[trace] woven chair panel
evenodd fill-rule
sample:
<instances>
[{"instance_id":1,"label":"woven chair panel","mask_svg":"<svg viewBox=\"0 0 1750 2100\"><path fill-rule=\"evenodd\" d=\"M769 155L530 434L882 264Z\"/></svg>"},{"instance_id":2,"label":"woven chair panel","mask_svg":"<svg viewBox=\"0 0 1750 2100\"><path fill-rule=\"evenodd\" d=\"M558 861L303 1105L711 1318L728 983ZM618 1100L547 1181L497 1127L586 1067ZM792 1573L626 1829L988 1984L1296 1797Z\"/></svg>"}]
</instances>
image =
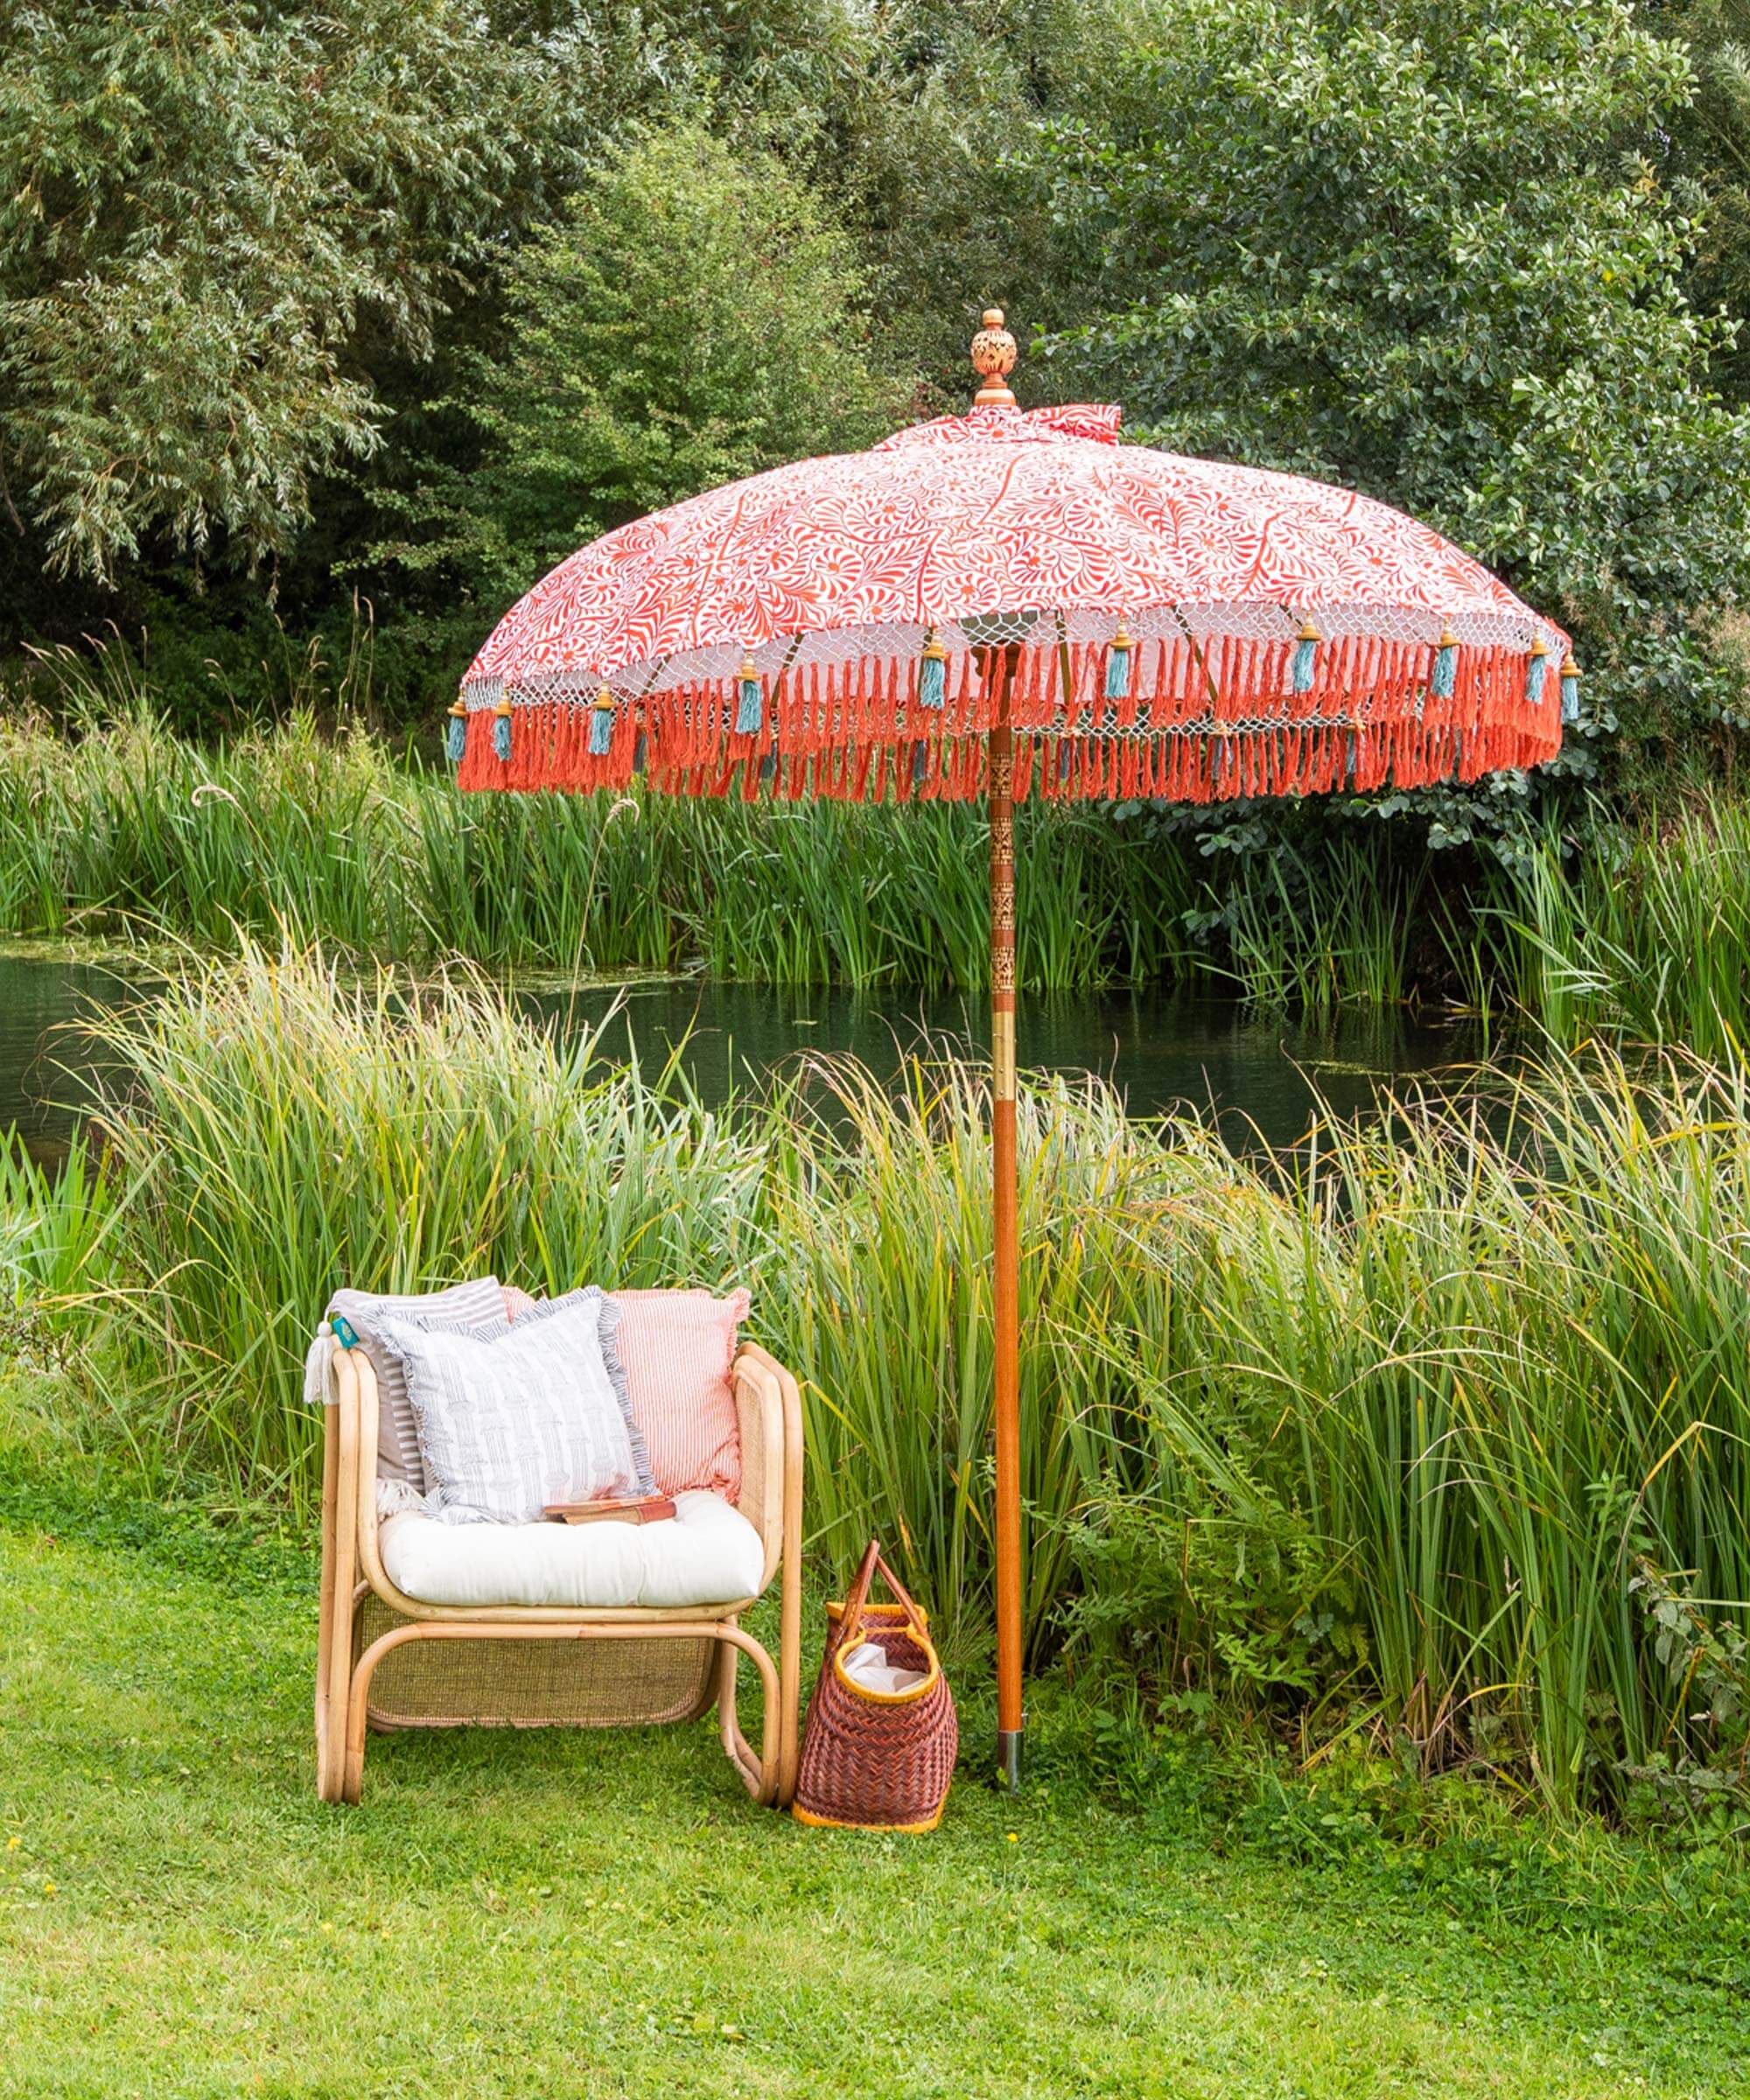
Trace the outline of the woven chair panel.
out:
<instances>
[{"instance_id":1,"label":"woven chair panel","mask_svg":"<svg viewBox=\"0 0 1750 2100\"><path fill-rule=\"evenodd\" d=\"M547 1640L415 1640L391 1650L376 1667L371 1683L368 1720L374 1730L469 1726L610 1727L654 1725L695 1718L708 1709L712 1698L716 1642L673 1637L589 1639L562 1636ZM354 1658L385 1631L410 1622L374 1594L364 1600L355 1617Z\"/></svg>"}]
</instances>

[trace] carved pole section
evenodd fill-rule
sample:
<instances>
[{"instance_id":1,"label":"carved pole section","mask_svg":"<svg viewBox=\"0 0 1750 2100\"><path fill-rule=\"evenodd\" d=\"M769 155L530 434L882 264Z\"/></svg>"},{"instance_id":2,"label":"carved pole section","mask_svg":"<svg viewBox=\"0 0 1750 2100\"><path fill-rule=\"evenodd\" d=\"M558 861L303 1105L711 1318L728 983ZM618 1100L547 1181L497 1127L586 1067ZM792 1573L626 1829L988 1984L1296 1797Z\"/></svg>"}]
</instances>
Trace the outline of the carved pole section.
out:
<instances>
[{"instance_id":1,"label":"carved pole section","mask_svg":"<svg viewBox=\"0 0 1750 2100\"><path fill-rule=\"evenodd\" d=\"M1023 1631L1018 1368L1018 1274L1016 1132L1016 928L1012 803L1012 735L1010 718L1010 688L1017 651L1006 647L990 651L986 673L994 682L992 724L988 740L990 886L994 1270L994 1412L996 1606L998 1714L998 1760L1000 1777L1012 1791L1019 1787L1023 1724L1022 1655Z\"/></svg>"}]
</instances>

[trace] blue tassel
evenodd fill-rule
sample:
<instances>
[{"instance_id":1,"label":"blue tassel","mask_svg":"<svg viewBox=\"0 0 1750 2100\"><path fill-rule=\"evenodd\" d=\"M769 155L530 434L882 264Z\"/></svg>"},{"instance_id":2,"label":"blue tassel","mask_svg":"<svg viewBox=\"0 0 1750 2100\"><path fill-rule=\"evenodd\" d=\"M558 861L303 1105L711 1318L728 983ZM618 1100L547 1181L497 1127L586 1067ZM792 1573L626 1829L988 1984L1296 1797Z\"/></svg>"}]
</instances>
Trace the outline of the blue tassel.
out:
<instances>
[{"instance_id":1,"label":"blue tassel","mask_svg":"<svg viewBox=\"0 0 1750 2100\"><path fill-rule=\"evenodd\" d=\"M921 707L940 711L945 706L945 667L947 652L939 640L936 629L931 626L928 633L920 666L919 686L919 703Z\"/></svg>"},{"instance_id":2,"label":"blue tassel","mask_svg":"<svg viewBox=\"0 0 1750 2100\"><path fill-rule=\"evenodd\" d=\"M1104 684L1104 696L1110 700L1123 698L1130 690L1131 643L1121 619L1107 659Z\"/></svg>"},{"instance_id":3,"label":"blue tassel","mask_svg":"<svg viewBox=\"0 0 1750 2100\"><path fill-rule=\"evenodd\" d=\"M744 735L758 735L763 725L763 710L760 683L750 653L745 660L739 676L738 689L738 704L734 726L735 733Z\"/></svg>"},{"instance_id":4,"label":"blue tassel","mask_svg":"<svg viewBox=\"0 0 1750 2100\"><path fill-rule=\"evenodd\" d=\"M1431 690L1437 697L1451 699L1455 693L1458 648L1457 639L1449 626L1444 626L1436 650Z\"/></svg>"},{"instance_id":5,"label":"blue tassel","mask_svg":"<svg viewBox=\"0 0 1750 2100\"><path fill-rule=\"evenodd\" d=\"M496 757L502 762L508 763L512 755L512 724L511 710L508 703L502 703L494 713L494 747Z\"/></svg>"},{"instance_id":6,"label":"blue tassel","mask_svg":"<svg viewBox=\"0 0 1750 2100\"><path fill-rule=\"evenodd\" d=\"M758 771L758 780L761 786L770 785L775 780L777 770L777 760L775 752L767 751L761 760Z\"/></svg>"},{"instance_id":7,"label":"blue tassel","mask_svg":"<svg viewBox=\"0 0 1750 2100\"><path fill-rule=\"evenodd\" d=\"M1291 679L1292 690L1298 695L1310 691L1313 683L1317 645L1322 638L1320 631L1309 618L1303 623L1292 656Z\"/></svg>"},{"instance_id":8,"label":"blue tassel","mask_svg":"<svg viewBox=\"0 0 1750 2100\"><path fill-rule=\"evenodd\" d=\"M587 745L589 755L595 757L605 757L611 752L614 719L613 702L607 689L604 686L592 709Z\"/></svg>"},{"instance_id":9,"label":"blue tassel","mask_svg":"<svg viewBox=\"0 0 1750 2100\"><path fill-rule=\"evenodd\" d=\"M1564 727L1576 723L1579 717L1579 669L1571 653L1565 656L1561 669L1560 680L1561 720Z\"/></svg>"},{"instance_id":10,"label":"blue tassel","mask_svg":"<svg viewBox=\"0 0 1750 2100\"><path fill-rule=\"evenodd\" d=\"M458 702L450 709L446 730L446 755L450 763L458 766L465 755L466 735L466 713L461 703Z\"/></svg>"},{"instance_id":11,"label":"blue tassel","mask_svg":"<svg viewBox=\"0 0 1750 2100\"><path fill-rule=\"evenodd\" d=\"M641 777L646 773L648 755L648 740L647 733L640 731L635 738L633 766L634 774Z\"/></svg>"},{"instance_id":12,"label":"blue tassel","mask_svg":"<svg viewBox=\"0 0 1750 2100\"><path fill-rule=\"evenodd\" d=\"M920 785L924 781L928 767L928 747L926 741L920 739L914 742L912 749L911 778L913 785Z\"/></svg>"},{"instance_id":13,"label":"blue tassel","mask_svg":"<svg viewBox=\"0 0 1750 2100\"><path fill-rule=\"evenodd\" d=\"M1534 706L1541 704L1544 696L1547 668L1547 651L1544 644L1540 640L1534 645L1528 662L1525 691L1526 702Z\"/></svg>"}]
</instances>

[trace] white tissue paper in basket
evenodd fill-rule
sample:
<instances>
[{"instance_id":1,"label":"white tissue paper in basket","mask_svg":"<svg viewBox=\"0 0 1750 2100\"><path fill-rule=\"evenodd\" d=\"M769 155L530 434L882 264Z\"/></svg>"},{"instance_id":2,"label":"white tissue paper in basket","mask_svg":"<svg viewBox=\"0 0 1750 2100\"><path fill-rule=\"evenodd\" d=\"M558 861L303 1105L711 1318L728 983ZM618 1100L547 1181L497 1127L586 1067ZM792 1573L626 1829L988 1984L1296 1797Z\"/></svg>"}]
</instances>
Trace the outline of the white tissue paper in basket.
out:
<instances>
[{"instance_id":1,"label":"white tissue paper in basket","mask_svg":"<svg viewBox=\"0 0 1750 2100\"><path fill-rule=\"evenodd\" d=\"M845 1675L864 1690L892 1695L912 1690L925 1681L927 1672L891 1665L885 1650L879 1644L866 1641L843 1656Z\"/></svg>"}]
</instances>

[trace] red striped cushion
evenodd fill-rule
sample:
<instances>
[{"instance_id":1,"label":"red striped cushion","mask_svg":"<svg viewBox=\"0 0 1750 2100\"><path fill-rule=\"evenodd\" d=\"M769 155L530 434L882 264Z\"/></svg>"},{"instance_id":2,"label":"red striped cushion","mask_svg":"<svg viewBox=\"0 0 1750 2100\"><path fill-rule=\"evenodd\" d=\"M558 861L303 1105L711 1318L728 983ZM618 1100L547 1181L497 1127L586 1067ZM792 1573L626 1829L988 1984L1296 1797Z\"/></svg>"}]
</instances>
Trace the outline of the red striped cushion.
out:
<instances>
[{"instance_id":1,"label":"red striped cushion","mask_svg":"<svg viewBox=\"0 0 1750 2100\"><path fill-rule=\"evenodd\" d=\"M658 1492L670 1495L693 1489L709 1489L733 1503L739 1495L741 1474L738 1418L729 1376L739 1326L749 1308L749 1293L743 1288L719 1300L704 1290L626 1291L612 1294L622 1314L614 1340L626 1372L634 1419L643 1436Z\"/></svg>"}]
</instances>

